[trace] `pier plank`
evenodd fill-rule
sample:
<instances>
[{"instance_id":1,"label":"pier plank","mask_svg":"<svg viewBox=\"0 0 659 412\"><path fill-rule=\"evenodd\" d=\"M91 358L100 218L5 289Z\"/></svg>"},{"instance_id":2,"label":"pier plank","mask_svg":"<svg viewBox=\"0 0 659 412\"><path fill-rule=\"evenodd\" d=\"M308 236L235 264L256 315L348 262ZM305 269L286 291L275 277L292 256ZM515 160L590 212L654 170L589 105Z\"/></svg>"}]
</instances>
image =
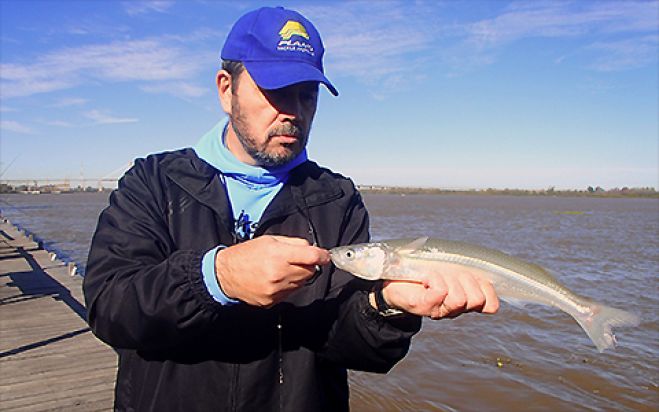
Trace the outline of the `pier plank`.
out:
<instances>
[{"instance_id":1,"label":"pier plank","mask_svg":"<svg viewBox=\"0 0 659 412\"><path fill-rule=\"evenodd\" d=\"M81 286L83 278L70 275L69 267L61 261L51 259L51 254L3 219L0 220L0 410L25 411L103 411L112 410L117 362L115 351L93 336L85 320L86 314Z\"/></svg>"}]
</instances>

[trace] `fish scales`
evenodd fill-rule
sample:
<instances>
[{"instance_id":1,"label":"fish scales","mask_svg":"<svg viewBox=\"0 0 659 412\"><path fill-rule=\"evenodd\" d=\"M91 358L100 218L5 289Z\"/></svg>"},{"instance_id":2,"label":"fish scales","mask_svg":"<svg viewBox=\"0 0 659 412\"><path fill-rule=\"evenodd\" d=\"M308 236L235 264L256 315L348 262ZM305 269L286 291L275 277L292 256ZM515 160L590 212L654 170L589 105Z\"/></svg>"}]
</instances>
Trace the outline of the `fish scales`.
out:
<instances>
[{"instance_id":1,"label":"fish scales","mask_svg":"<svg viewBox=\"0 0 659 412\"><path fill-rule=\"evenodd\" d=\"M641 321L637 315L618 309L608 307L576 294L557 280L546 270L540 266L506 254L497 250L463 242L440 239L418 238L420 239L401 239L338 247L330 251L333 263L339 268L352 273L356 276L370 280L403 280L427 283L434 272L443 274L458 273L462 270L451 265L469 268L474 275L482 277L490 281L501 299L511 302L527 302L547 305L556 307L571 315L585 331L600 352L615 345L615 337L612 332L612 327L623 326L636 326Z\"/></svg>"},{"instance_id":2,"label":"fish scales","mask_svg":"<svg viewBox=\"0 0 659 412\"><path fill-rule=\"evenodd\" d=\"M426 256L432 259L432 253L437 252L455 255L456 259L467 257L478 260L481 260L490 264L510 269L521 273L525 273L539 281L555 281L554 277L543 268L541 266L516 258L497 250L464 242L438 239L433 238L426 241L424 247L415 252ZM402 239L395 241L387 241L394 248L407 245L417 239Z\"/></svg>"},{"instance_id":3,"label":"fish scales","mask_svg":"<svg viewBox=\"0 0 659 412\"><path fill-rule=\"evenodd\" d=\"M444 261L482 269L494 276L486 276L496 285L506 283L507 277L515 278L524 284L539 291L536 295L537 299L544 299L543 293L551 295L560 305L560 299L565 298L583 313L588 312L588 307L580 303L587 298L577 295L559 282L547 271L541 266L518 259L496 250L461 242L436 239L430 239L423 248L406 255L403 259L412 259ZM507 288L499 287L497 291L503 296L508 296L512 299L519 299L520 292L512 294L517 290L514 284L508 284ZM532 290L527 290L523 293L531 294ZM494 277L502 274L503 279ZM548 300L546 304L552 304Z\"/></svg>"}]
</instances>

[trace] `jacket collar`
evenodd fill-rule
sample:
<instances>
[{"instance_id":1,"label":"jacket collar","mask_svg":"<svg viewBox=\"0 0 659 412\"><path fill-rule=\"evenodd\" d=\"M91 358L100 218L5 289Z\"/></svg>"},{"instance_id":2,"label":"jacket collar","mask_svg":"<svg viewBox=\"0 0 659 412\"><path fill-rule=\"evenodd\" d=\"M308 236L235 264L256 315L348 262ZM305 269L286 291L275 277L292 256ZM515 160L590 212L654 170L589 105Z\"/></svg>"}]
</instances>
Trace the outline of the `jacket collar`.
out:
<instances>
[{"instance_id":1,"label":"jacket collar","mask_svg":"<svg viewBox=\"0 0 659 412\"><path fill-rule=\"evenodd\" d=\"M213 210L220 218L223 224L228 228L233 228L233 220L226 191L220 177L221 173L215 168L198 157L193 149L184 149L179 156L164 161L163 165L167 176L195 199ZM338 183L314 162L306 161L292 170L288 181L266 209L261 221L283 216L329 202L342 196L343 192Z\"/></svg>"},{"instance_id":2,"label":"jacket collar","mask_svg":"<svg viewBox=\"0 0 659 412\"><path fill-rule=\"evenodd\" d=\"M181 153L182 155L167 159L163 163L165 173L171 180L199 202L205 205L214 211L219 217L222 224L231 231L233 226L233 219L231 215L228 198L215 168L200 159L192 149L184 149Z\"/></svg>"}]
</instances>

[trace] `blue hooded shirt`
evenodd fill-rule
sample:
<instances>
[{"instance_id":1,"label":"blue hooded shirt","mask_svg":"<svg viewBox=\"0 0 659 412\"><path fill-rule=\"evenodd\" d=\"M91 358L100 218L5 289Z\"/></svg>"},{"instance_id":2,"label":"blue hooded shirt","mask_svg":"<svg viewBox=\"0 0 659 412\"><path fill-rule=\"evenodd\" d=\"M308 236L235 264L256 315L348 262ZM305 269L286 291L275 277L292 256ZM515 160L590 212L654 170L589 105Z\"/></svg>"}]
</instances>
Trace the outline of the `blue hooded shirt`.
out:
<instances>
[{"instance_id":1,"label":"blue hooded shirt","mask_svg":"<svg viewBox=\"0 0 659 412\"><path fill-rule=\"evenodd\" d=\"M287 180L291 170L307 160L307 153L305 149L291 161L282 166L267 168L245 164L236 158L225 145L224 140L229 121L221 121L216 126L203 136L194 148L199 157L217 169L227 192L235 224L235 233L239 238L248 239L252 237L258 222L266 208ZM207 288L215 300L223 304L233 304L239 301L228 298L222 291L217 280L215 269L215 256L218 250L227 246L219 245L206 253L202 259L202 275Z\"/></svg>"}]
</instances>

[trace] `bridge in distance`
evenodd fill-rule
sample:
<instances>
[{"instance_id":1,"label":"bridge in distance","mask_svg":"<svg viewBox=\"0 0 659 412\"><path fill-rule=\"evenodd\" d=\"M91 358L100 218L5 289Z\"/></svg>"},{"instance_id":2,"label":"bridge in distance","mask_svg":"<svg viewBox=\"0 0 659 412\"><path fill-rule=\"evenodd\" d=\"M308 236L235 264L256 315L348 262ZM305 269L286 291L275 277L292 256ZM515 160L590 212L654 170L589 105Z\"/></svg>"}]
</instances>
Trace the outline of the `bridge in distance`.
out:
<instances>
[{"instance_id":1,"label":"bridge in distance","mask_svg":"<svg viewBox=\"0 0 659 412\"><path fill-rule=\"evenodd\" d=\"M14 189L15 191L31 193L58 193L76 191L87 191L96 190L101 191L105 189L113 189L117 187L118 179L134 164L131 162L99 178L82 176L78 177L52 178L54 177L36 178L20 178L4 179L0 178L0 187Z\"/></svg>"}]
</instances>

